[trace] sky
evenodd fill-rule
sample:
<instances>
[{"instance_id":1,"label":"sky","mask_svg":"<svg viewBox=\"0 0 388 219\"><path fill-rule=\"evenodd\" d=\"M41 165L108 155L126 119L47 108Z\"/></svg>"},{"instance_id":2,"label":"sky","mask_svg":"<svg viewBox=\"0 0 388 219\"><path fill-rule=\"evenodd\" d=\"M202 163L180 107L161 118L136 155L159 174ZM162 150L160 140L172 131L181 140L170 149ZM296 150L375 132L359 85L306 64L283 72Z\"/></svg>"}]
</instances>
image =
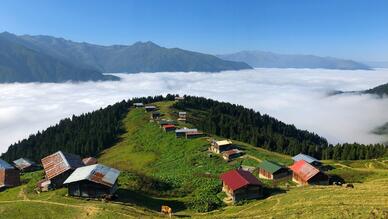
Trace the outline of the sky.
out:
<instances>
[{"instance_id":1,"label":"sky","mask_svg":"<svg viewBox=\"0 0 388 219\"><path fill-rule=\"evenodd\" d=\"M388 61L388 1L382 0L262 0L222 0L128 0L124 1L120 0L99 1L93 0L0 0L0 31L6 31L17 34L46 35L61 37L75 41L82 41L105 45L118 44L131 44L138 41L151 41L166 47L176 47L213 54L229 53L244 50L261 50L289 54L311 54L352 59L360 61Z\"/></svg>"},{"instance_id":2,"label":"sky","mask_svg":"<svg viewBox=\"0 0 388 219\"><path fill-rule=\"evenodd\" d=\"M24 83L4 84L0 85L0 153L5 151L9 145L57 123L64 118L95 110L131 97L136 97L172 94L185 94L205 97L237 104L256 110L263 114L267 114L289 124L293 124L298 128L316 133L328 139L329 143L348 142L371 143L388 142L388 136L372 134L373 130L388 122L388 115L385 111L388 107L388 98L379 98L369 95L360 95L352 93L331 96L327 94L335 90L349 91L364 90L379 85L383 81L388 81L388 69L377 69L373 71L358 70L354 71L315 69L254 69L252 70L230 71L211 74L203 72L177 72L125 74L119 74L122 80L118 81L71 83Z\"/></svg>"}]
</instances>

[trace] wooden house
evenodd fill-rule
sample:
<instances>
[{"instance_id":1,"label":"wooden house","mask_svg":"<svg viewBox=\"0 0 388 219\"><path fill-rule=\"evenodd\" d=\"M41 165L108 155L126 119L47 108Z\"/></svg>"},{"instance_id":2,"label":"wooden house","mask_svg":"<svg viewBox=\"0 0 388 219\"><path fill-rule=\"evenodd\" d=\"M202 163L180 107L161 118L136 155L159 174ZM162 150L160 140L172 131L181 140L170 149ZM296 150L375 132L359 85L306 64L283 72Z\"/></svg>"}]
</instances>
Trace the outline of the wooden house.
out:
<instances>
[{"instance_id":1,"label":"wooden house","mask_svg":"<svg viewBox=\"0 0 388 219\"><path fill-rule=\"evenodd\" d=\"M276 163L276 162L265 160L259 164L259 177L262 178L266 179L275 180L286 179L291 177L292 173L288 168Z\"/></svg>"},{"instance_id":2,"label":"wooden house","mask_svg":"<svg viewBox=\"0 0 388 219\"><path fill-rule=\"evenodd\" d=\"M169 132L174 131L176 130L176 126L172 124L165 124L167 125L162 125L162 127L165 132Z\"/></svg>"},{"instance_id":3,"label":"wooden house","mask_svg":"<svg viewBox=\"0 0 388 219\"><path fill-rule=\"evenodd\" d=\"M175 101L185 100L184 99L184 97L179 96L175 96Z\"/></svg>"},{"instance_id":4,"label":"wooden house","mask_svg":"<svg viewBox=\"0 0 388 219\"><path fill-rule=\"evenodd\" d=\"M86 166L78 168L68 177L64 183L68 188L68 195L73 196L88 198L111 198L114 194L118 187L117 182L120 171L116 169L108 167L104 165L98 164L93 164L95 165Z\"/></svg>"},{"instance_id":5,"label":"wooden house","mask_svg":"<svg viewBox=\"0 0 388 219\"><path fill-rule=\"evenodd\" d=\"M259 198L263 196L263 187L260 181L251 173L247 171L240 169L234 169L236 170L231 170L221 175L220 178L222 180L223 186L222 190L226 193L228 199L234 202L239 201L250 199L254 199Z\"/></svg>"},{"instance_id":6,"label":"wooden house","mask_svg":"<svg viewBox=\"0 0 388 219\"><path fill-rule=\"evenodd\" d=\"M160 119L161 115L162 115L161 112L157 111L153 112L151 112L151 116L150 116L152 120L156 120Z\"/></svg>"},{"instance_id":7,"label":"wooden house","mask_svg":"<svg viewBox=\"0 0 388 219\"><path fill-rule=\"evenodd\" d=\"M146 112L151 112L157 110L157 107L152 105L148 106L145 106L144 108Z\"/></svg>"},{"instance_id":8,"label":"wooden house","mask_svg":"<svg viewBox=\"0 0 388 219\"><path fill-rule=\"evenodd\" d=\"M237 158L243 155L244 153L243 151L236 149L232 149L227 151L222 152L223 159L227 161L229 161Z\"/></svg>"},{"instance_id":9,"label":"wooden house","mask_svg":"<svg viewBox=\"0 0 388 219\"><path fill-rule=\"evenodd\" d=\"M186 133L189 132L196 132L199 130L195 129L184 128L180 129L176 129L175 131L176 137L186 137Z\"/></svg>"},{"instance_id":10,"label":"wooden house","mask_svg":"<svg viewBox=\"0 0 388 219\"><path fill-rule=\"evenodd\" d=\"M98 162L96 158L92 157L88 157L83 159L82 158L82 162L83 162L85 166L97 164Z\"/></svg>"},{"instance_id":11,"label":"wooden house","mask_svg":"<svg viewBox=\"0 0 388 219\"><path fill-rule=\"evenodd\" d=\"M84 166L84 164L79 156L73 154L67 153L60 151L55 153L41 159L42 164L46 175L46 180L50 180L50 187L55 189L61 187L63 183L70 175L76 168Z\"/></svg>"},{"instance_id":12,"label":"wooden house","mask_svg":"<svg viewBox=\"0 0 388 219\"><path fill-rule=\"evenodd\" d=\"M317 168L310 164L304 160L300 160L296 162L289 168L293 171L293 175L292 177L293 181L301 185L328 185L329 183L329 178L326 174L322 172Z\"/></svg>"},{"instance_id":13,"label":"wooden house","mask_svg":"<svg viewBox=\"0 0 388 219\"><path fill-rule=\"evenodd\" d=\"M185 112L178 112L178 121L186 121L187 119L187 113Z\"/></svg>"},{"instance_id":14,"label":"wooden house","mask_svg":"<svg viewBox=\"0 0 388 219\"><path fill-rule=\"evenodd\" d=\"M318 167L320 167L322 164L319 160L315 158L305 154L299 153L299 154L293 157L294 163L299 161L302 160L303 160L312 165Z\"/></svg>"},{"instance_id":15,"label":"wooden house","mask_svg":"<svg viewBox=\"0 0 388 219\"><path fill-rule=\"evenodd\" d=\"M26 158L20 158L18 159L13 161L15 167L21 171L22 172L31 172L37 170L41 169L40 168L36 163Z\"/></svg>"},{"instance_id":16,"label":"wooden house","mask_svg":"<svg viewBox=\"0 0 388 219\"><path fill-rule=\"evenodd\" d=\"M10 187L14 187L20 185L20 171L5 161L1 159L0 160L0 190Z\"/></svg>"},{"instance_id":17,"label":"wooden house","mask_svg":"<svg viewBox=\"0 0 388 219\"><path fill-rule=\"evenodd\" d=\"M231 140L225 140L217 141L213 140L209 149L211 151L217 154L219 154L221 153L235 148Z\"/></svg>"},{"instance_id":18,"label":"wooden house","mask_svg":"<svg viewBox=\"0 0 388 219\"><path fill-rule=\"evenodd\" d=\"M185 138L187 139L191 139L203 137L206 135L202 132L198 131L192 131L190 132L186 132L185 134Z\"/></svg>"},{"instance_id":19,"label":"wooden house","mask_svg":"<svg viewBox=\"0 0 388 219\"><path fill-rule=\"evenodd\" d=\"M136 108L140 108L144 107L144 104L139 102L138 103L134 103L133 106Z\"/></svg>"}]
</instances>

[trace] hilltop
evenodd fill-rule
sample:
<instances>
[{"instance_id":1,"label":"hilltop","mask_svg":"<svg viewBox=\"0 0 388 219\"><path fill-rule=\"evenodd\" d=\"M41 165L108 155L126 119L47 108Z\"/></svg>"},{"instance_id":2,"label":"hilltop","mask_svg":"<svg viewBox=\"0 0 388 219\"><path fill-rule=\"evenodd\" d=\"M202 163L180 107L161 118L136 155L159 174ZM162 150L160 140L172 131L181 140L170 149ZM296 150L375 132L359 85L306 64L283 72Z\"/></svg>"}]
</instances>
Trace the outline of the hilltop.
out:
<instances>
[{"instance_id":1,"label":"hilltop","mask_svg":"<svg viewBox=\"0 0 388 219\"><path fill-rule=\"evenodd\" d=\"M270 52L256 51L243 51L235 53L220 55L217 56L226 60L245 62L253 67L260 68L315 68L330 69L353 70L370 70L371 68L365 64L357 62L352 60L348 60L330 57L323 57L311 55L291 55L279 54Z\"/></svg>"},{"instance_id":2,"label":"hilltop","mask_svg":"<svg viewBox=\"0 0 388 219\"><path fill-rule=\"evenodd\" d=\"M344 218L362 218L374 216L384 216L388 203L388 162L386 158L357 161L340 161L324 160L324 164L334 167L328 173L342 178L347 182L354 183L355 189L336 186L319 186L297 187L290 181L283 181L274 185L271 181L262 180L266 188L265 198L251 201L234 206L225 206L221 201L222 197L219 174L235 168L241 164L245 166L257 166L262 160L269 159L285 165L290 165L292 161L290 156L274 152L246 143L234 140L233 143L246 152L245 156L231 162L225 162L220 156L209 156L207 150L210 138L223 139L219 136L211 134L206 138L190 139L176 139L174 133L165 133L156 122L150 121L150 115L141 108L135 109L124 101L109 107L110 110L103 109L76 119L66 120L66 124L79 120L87 124L87 117L97 113L101 117L105 112L110 112L107 121L122 121L122 128L117 133L117 140L108 141L96 156L100 163L117 168L122 172L119 179L118 200L106 202L78 199L65 196L66 188L38 194L33 191L37 181L43 176L41 171L24 174L22 177L24 185L0 192L0 211L4 217L32 217L38 213L47 218L113 218L141 218L162 217L159 213L160 206L165 204L173 207L175 217L216 218L232 218L241 217L250 218L255 216L283 218L296 217L310 218L314 217L323 218L339 217ZM162 98L150 98L134 99L133 102L151 103L159 108L163 119L176 119L179 109L172 97ZM190 110L188 123L179 122L178 126L195 127L193 122L201 110ZM23 151L14 146L15 156L21 156ZM54 129L49 131L53 137ZM106 129L115 129L115 125ZM76 135L75 139L82 139ZM89 135L95 131L90 130ZM59 134L55 138L61 138ZM82 154L82 150L76 153Z\"/></svg>"},{"instance_id":3,"label":"hilltop","mask_svg":"<svg viewBox=\"0 0 388 219\"><path fill-rule=\"evenodd\" d=\"M0 83L13 82L50 82L111 80L118 79L117 77L104 75L101 73L128 73L151 72L186 72L191 71L214 72L229 70L252 69L249 65L242 62L226 61L211 55L175 48L168 48L162 47L152 42L138 42L131 45L121 45L103 46L87 43L74 42L66 39L47 36L40 36L23 35L19 36L5 32L0 34Z\"/></svg>"}]
</instances>

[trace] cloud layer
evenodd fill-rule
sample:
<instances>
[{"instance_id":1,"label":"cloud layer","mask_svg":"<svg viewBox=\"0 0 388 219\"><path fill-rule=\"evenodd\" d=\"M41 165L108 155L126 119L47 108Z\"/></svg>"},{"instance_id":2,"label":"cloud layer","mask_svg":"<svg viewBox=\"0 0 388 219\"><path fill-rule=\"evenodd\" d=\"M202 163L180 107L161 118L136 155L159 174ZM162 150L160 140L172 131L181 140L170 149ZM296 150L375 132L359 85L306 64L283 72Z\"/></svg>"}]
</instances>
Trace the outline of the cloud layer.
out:
<instances>
[{"instance_id":1,"label":"cloud layer","mask_svg":"<svg viewBox=\"0 0 388 219\"><path fill-rule=\"evenodd\" d=\"M373 143L386 141L385 137L371 134L370 130L388 121L388 115L385 111L388 107L388 99L378 99L368 95L347 95L326 96L331 91L338 90L347 91L367 89L388 82L388 69L378 69L374 71L352 71L312 69L256 69L240 71L228 71L213 74L197 72L183 73L161 73L117 74L123 79L118 82L94 82L53 84L49 83L9 84L0 84L0 152L4 152L9 145L30 135L57 123L60 119L90 111L103 107L121 100L133 97L174 93L202 96L243 105L275 117L287 123L293 123L299 128L315 132L327 138L331 143L344 142L350 142Z\"/></svg>"}]
</instances>

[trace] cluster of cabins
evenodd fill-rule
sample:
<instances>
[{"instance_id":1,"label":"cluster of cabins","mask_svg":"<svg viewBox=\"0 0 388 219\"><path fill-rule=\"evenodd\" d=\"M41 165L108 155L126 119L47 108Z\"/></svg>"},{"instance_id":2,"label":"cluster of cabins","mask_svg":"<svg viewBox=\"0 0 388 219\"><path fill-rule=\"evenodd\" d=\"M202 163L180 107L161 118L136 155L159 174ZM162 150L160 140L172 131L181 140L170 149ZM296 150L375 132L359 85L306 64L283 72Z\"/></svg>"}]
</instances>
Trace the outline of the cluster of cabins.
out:
<instances>
[{"instance_id":1,"label":"cluster of cabins","mask_svg":"<svg viewBox=\"0 0 388 219\"><path fill-rule=\"evenodd\" d=\"M299 185L329 185L329 177L321 169L321 162L313 157L303 154L298 154L292 158L294 162L291 166L287 167L272 161L264 160L258 167L258 176L263 179L276 181L281 180L291 180ZM241 168L229 171L221 175L220 178L223 182L223 186L222 190L227 194L227 200L234 202L249 199L255 199L263 196L263 184L256 178L252 172L244 170ZM217 148L212 148L213 150L217 150Z\"/></svg>"},{"instance_id":2,"label":"cluster of cabins","mask_svg":"<svg viewBox=\"0 0 388 219\"><path fill-rule=\"evenodd\" d=\"M244 151L240 150L235 146L231 140L223 140L217 141L213 139L211 142L211 145L208 150L213 153L217 154L221 154L224 160L229 161L244 155Z\"/></svg>"},{"instance_id":3,"label":"cluster of cabins","mask_svg":"<svg viewBox=\"0 0 388 219\"><path fill-rule=\"evenodd\" d=\"M72 196L91 198L111 198L117 189L117 180L120 173L117 169L111 168L101 164L98 164L96 158L90 157L82 159L77 155L60 151L59 151L41 159L42 166L45 174L44 178L37 183L37 191L48 191L66 186L68 189L68 194ZM21 158L14 161L14 165L11 165L5 161L0 159L0 188L14 187L20 185L20 172L29 172L41 169L41 167L27 158Z\"/></svg>"}]
</instances>

